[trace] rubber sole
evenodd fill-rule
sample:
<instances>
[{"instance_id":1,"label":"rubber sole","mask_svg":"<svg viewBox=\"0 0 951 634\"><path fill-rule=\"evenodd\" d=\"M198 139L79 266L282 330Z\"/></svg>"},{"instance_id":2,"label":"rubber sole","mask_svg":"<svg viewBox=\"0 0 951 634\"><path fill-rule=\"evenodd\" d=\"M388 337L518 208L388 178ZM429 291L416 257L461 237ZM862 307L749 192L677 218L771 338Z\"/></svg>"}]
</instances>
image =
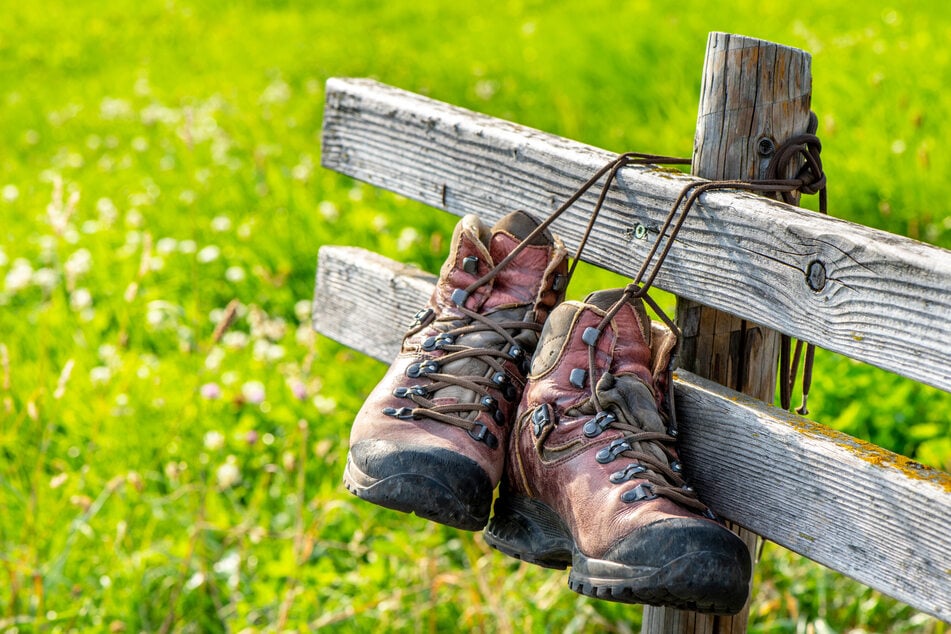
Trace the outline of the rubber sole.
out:
<instances>
[{"instance_id":1,"label":"rubber sole","mask_svg":"<svg viewBox=\"0 0 951 634\"><path fill-rule=\"evenodd\" d=\"M744 607L749 591L750 568L736 552L718 552L710 550L696 550L657 565L639 565L589 557L580 552L563 521L552 509L540 501L520 496L505 495L497 500L494 513L484 533L484 538L489 545L512 557L545 567L563 569L571 565L568 584L573 591L590 597L624 603L647 604L715 614L736 614Z\"/></svg>"},{"instance_id":2,"label":"rubber sole","mask_svg":"<svg viewBox=\"0 0 951 634\"><path fill-rule=\"evenodd\" d=\"M357 497L380 506L407 513L411 513L428 520L463 530L478 531L486 525L490 511L493 487L485 471L474 461L460 454L448 451L423 447L411 448L397 448L385 443L370 441L355 446L349 451L343 479L346 488Z\"/></svg>"}]
</instances>

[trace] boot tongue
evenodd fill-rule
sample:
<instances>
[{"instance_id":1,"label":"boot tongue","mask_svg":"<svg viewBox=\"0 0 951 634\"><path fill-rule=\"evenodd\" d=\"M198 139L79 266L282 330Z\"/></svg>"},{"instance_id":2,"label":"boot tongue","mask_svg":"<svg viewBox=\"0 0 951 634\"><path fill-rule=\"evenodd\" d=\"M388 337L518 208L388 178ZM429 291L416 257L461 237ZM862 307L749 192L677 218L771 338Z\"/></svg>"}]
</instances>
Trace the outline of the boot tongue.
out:
<instances>
[{"instance_id":1,"label":"boot tongue","mask_svg":"<svg viewBox=\"0 0 951 634\"><path fill-rule=\"evenodd\" d=\"M537 299L544 272L548 266L554 241L550 233L546 230L531 239L526 247L511 262L498 272L493 282L493 292L485 304L486 309L508 306L531 304ZM494 263L500 262L517 246L538 227L539 222L524 212L515 210L501 219L491 229L491 237L488 244L490 254Z\"/></svg>"},{"instance_id":2,"label":"boot tongue","mask_svg":"<svg viewBox=\"0 0 951 634\"><path fill-rule=\"evenodd\" d=\"M607 372L601 377L595 388L602 407L616 415L620 421L646 431L663 433L666 429L657 408L654 395L645 383L636 376L628 375L616 376ZM653 442L634 443L635 449L654 455L661 460L667 460L665 453Z\"/></svg>"},{"instance_id":3,"label":"boot tongue","mask_svg":"<svg viewBox=\"0 0 951 634\"><path fill-rule=\"evenodd\" d=\"M492 228L491 233L501 232L505 232L510 234L520 241L525 239L529 234L537 228L539 223L532 217L523 211L514 211L499 220ZM550 233L547 229L533 238L528 244L538 246L548 246L552 244L553 240Z\"/></svg>"}]
</instances>

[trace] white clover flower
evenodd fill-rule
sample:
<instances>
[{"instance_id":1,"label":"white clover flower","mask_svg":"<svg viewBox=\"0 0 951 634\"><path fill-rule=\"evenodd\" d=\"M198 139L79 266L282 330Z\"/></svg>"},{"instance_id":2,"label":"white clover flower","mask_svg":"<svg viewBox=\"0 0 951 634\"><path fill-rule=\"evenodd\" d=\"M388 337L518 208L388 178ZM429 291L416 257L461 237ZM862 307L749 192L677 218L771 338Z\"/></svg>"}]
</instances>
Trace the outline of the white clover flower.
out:
<instances>
[{"instance_id":1,"label":"white clover flower","mask_svg":"<svg viewBox=\"0 0 951 634\"><path fill-rule=\"evenodd\" d=\"M412 227L405 227L400 233L397 239L397 249L400 251L405 251L412 247L419 239L420 235L416 229Z\"/></svg>"},{"instance_id":2,"label":"white clover flower","mask_svg":"<svg viewBox=\"0 0 951 634\"><path fill-rule=\"evenodd\" d=\"M326 199L318 204L318 212L325 220L334 221L339 218L339 210L335 203Z\"/></svg>"},{"instance_id":3,"label":"white clover flower","mask_svg":"<svg viewBox=\"0 0 951 634\"><path fill-rule=\"evenodd\" d=\"M220 367L225 357L225 351L219 347L215 347L207 354L204 365L205 365L206 369L214 371Z\"/></svg>"},{"instance_id":4,"label":"white clover flower","mask_svg":"<svg viewBox=\"0 0 951 634\"><path fill-rule=\"evenodd\" d=\"M200 571L194 573L186 582L184 585L185 590L190 592L196 589L202 585L205 581L205 575Z\"/></svg>"},{"instance_id":5,"label":"white clover flower","mask_svg":"<svg viewBox=\"0 0 951 634\"><path fill-rule=\"evenodd\" d=\"M110 381L112 373L109 367L103 366L96 366L91 369L89 374L90 380L93 384L104 384Z\"/></svg>"},{"instance_id":6,"label":"white clover flower","mask_svg":"<svg viewBox=\"0 0 951 634\"><path fill-rule=\"evenodd\" d=\"M236 575L239 570L241 560L239 554L235 551L231 551L220 560L214 564L213 568L216 573L224 575Z\"/></svg>"},{"instance_id":7,"label":"white clover flower","mask_svg":"<svg viewBox=\"0 0 951 634\"><path fill-rule=\"evenodd\" d=\"M169 237L161 237L155 244L156 251L161 255L168 255L174 252L178 246L178 242L175 238Z\"/></svg>"},{"instance_id":8,"label":"white clover flower","mask_svg":"<svg viewBox=\"0 0 951 634\"><path fill-rule=\"evenodd\" d=\"M335 411L337 404L335 399L319 394L313 397L312 402L319 413L325 415L329 415Z\"/></svg>"},{"instance_id":9,"label":"white clover flower","mask_svg":"<svg viewBox=\"0 0 951 634\"><path fill-rule=\"evenodd\" d=\"M11 184L7 184L0 190L0 194L5 202L9 203L13 202L19 198L19 190L15 185Z\"/></svg>"},{"instance_id":10,"label":"white clover flower","mask_svg":"<svg viewBox=\"0 0 951 634\"><path fill-rule=\"evenodd\" d=\"M118 210L114 202L108 198L104 197L97 200L95 207L101 221L108 225L110 225L114 223L118 216Z\"/></svg>"},{"instance_id":11,"label":"white clover flower","mask_svg":"<svg viewBox=\"0 0 951 634\"><path fill-rule=\"evenodd\" d=\"M204 446L211 451L217 451L224 447L225 443L225 436L218 431L214 430L205 433L203 440Z\"/></svg>"},{"instance_id":12,"label":"white clover flower","mask_svg":"<svg viewBox=\"0 0 951 634\"><path fill-rule=\"evenodd\" d=\"M201 263L209 263L217 260L220 256L220 248L214 245L209 245L202 248L196 255L197 261Z\"/></svg>"},{"instance_id":13,"label":"white clover flower","mask_svg":"<svg viewBox=\"0 0 951 634\"><path fill-rule=\"evenodd\" d=\"M216 232L224 232L229 231L232 227L232 222L230 218L224 215L220 215L213 218L211 222L211 229Z\"/></svg>"},{"instance_id":14,"label":"white clover flower","mask_svg":"<svg viewBox=\"0 0 951 634\"><path fill-rule=\"evenodd\" d=\"M68 257L63 266L65 272L68 278L73 279L90 271L92 264L92 256L90 251L85 248L79 248Z\"/></svg>"},{"instance_id":15,"label":"white clover flower","mask_svg":"<svg viewBox=\"0 0 951 634\"><path fill-rule=\"evenodd\" d=\"M141 136L136 136L131 142L131 146L133 150L140 153L146 151L149 147L149 143L147 139Z\"/></svg>"},{"instance_id":16,"label":"white clover flower","mask_svg":"<svg viewBox=\"0 0 951 634\"><path fill-rule=\"evenodd\" d=\"M311 300L300 300L294 304L294 312L295 316L300 323L310 323L312 315L312 304Z\"/></svg>"},{"instance_id":17,"label":"white clover flower","mask_svg":"<svg viewBox=\"0 0 951 634\"><path fill-rule=\"evenodd\" d=\"M100 117L105 120L125 119L130 118L133 114L133 109L130 103L126 100L118 98L104 97L100 103Z\"/></svg>"},{"instance_id":18,"label":"white clover flower","mask_svg":"<svg viewBox=\"0 0 951 634\"><path fill-rule=\"evenodd\" d=\"M70 306L74 311L79 312L83 311L91 307L93 302L92 296L89 290L85 288L76 288L70 295Z\"/></svg>"},{"instance_id":19,"label":"white clover flower","mask_svg":"<svg viewBox=\"0 0 951 634\"><path fill-rule=\"evenodd\" d=\"M260 381L252 380L243 384L241 390L243 396L247 402L254 404L261 404L265 399L266 393L264 384Z\"/></svg>"},{"instance_id":20,"label":"white clover flower","mask_svg":"<svg viewBox=\"0 0 951 634\"><path fill-rule=\"evenodd\" d=\"M246 278L246 273L243 267L236 266L229 266L225 272L225 277L228 282L237 283L244 281Z\"/></svg>"},{"instance_id":21,"label":"white clover flower","mask_svg":"<svg viewBox=\"0 0 951 634\"><path fill-rule=\"evenodd\" d=\"M28 286L33 276L33 269L29 261L22 258L17 258L8 272L5 277L5 287L8 292L16 292Z\"/></svg>"},{"instance_id":22,"label":"white clover flower","mask_svg":"<svg viewBox=\"0 0 951 634\"><path fill-rule=\"evenodd\" d=\"M219 489L225 489L233 487L241 481L241 471L236 463L236 459L233 455L229 455L224 463L219 466L216 471L216 478Z\"/></svg>"},{"instance_id":23,"label":"white clover flower","mask_svg":"<svg viewBox=\"0 0 951 634\"><path fill-rule=\"evenodd\" d=\"M289 100L291 96L291 90L289 85L282 79L278 78L271 82L265 89L261 95L260 102L264 104L270 104L283 103Z\"/></svg>"},{"instance_id":24,"label":"white clover flower","mask_svg":"<svg viewBox=\"0 0 951 634\"><path fill-rule=\"evenodd\" d=\"M240 331L229 331L222 336L221 343L226 347L234 349L240 349L248 346L249 338L246 332Z\"/></svg>"},{"instance_id":25,"label":"white clover flower","mask_svg":"<svg viewBox=\"0 0 951 634\"><path fill-rule=\"evenodd\" d=\"M59 277L56 271L47 267L43 267L33 272L32 281L36 286L48 291L55 287L58 282Z\"/></svg>"},{"instance_id":26,"label":"white clover flower","mask_svg":"<svg viewBox=\"0 0 951 634\"><path fill-rule=\"evenodd\" d=\"M187 239L181 240L178 244L178 249L180 253L185 254L191 254L196 252L197 246L194 240Z\"/></svg>"}]
</instances>

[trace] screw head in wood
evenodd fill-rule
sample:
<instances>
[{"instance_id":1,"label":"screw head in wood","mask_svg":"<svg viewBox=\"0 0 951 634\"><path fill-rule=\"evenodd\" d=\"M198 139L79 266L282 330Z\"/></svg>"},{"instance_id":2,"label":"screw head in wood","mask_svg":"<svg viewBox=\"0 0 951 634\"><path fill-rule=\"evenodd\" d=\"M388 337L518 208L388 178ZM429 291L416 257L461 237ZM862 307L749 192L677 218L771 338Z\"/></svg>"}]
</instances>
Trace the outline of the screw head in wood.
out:
<instances>
[{"instance_id":1,"label":"screw head in wood","mask_svg":"<svg viewBox=\"0 0 951 634\"><path fill-rule=\"evenodd\" d=\"M766 158L772 156L776 149L774 141L768 137L762 137L757 144L757 150L761 157Z\"/></svg>"}]
</instances>

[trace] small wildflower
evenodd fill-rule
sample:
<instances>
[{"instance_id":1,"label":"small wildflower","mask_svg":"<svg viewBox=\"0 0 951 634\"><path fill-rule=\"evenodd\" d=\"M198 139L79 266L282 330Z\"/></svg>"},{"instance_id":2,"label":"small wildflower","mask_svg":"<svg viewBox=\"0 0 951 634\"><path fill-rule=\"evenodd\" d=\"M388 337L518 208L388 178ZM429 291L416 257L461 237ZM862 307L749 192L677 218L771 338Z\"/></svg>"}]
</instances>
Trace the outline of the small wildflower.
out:
<instances>
[{"instance_id":1,"label":"small wildflower","mask_svg":"<svg viewBox=\"0 0 951 634\"><path fill-rule=\"evenodd\" d=\"M289 386L294 397L302 401L307 399L308 393L307 386L305 382L299 379L293 379L289 381Z\"/></svg>"},{"instance_id":2,"label":"small wildflower","mask_svg":"<svg viewBox=\"0 0 951 634\"><path fill-rule=\"evenodd\" d=\"M339 209L334 202L326 200L318 203L318 212L326 221L336 221L339 217Z\"/></svg>"},{"instance_id":3,"label":"small wildflower","mask_svg":"<svg viewBox=\"0 0 951 634\"><path fill-rule=\"evenodd\" d=\"M64 472L61 472L51 478L50 483L50 488L55 489L61 487L66 482L68 478L68 474Z\"/></svg>"},{"instance_id":4,"label":"small wildflower","mask_svg":"<svg viewBox=\"0 0 951 634\"><path fill-rule=\"evenodd\" d=\"M255 430L251 430L246 433L245 440L248 445L254 445L258 440L258 432Z\"/></svg>"},{"instance_id":5,"label":"small wildflower","mask_svg":"<svg viewBox=\"0 0 951 634\"><path fill-rule=\"evenodd\" d=\"M259 381L248 381L242 385L241 391L244 398L247 402L254 404L261 404L265 399L265 386Z\"/></svg>"},{"instance_id":6,"label":"small wildflower","mask_svg":"<svg viewBox=\"0 0 951 634\"><path fill-rule=\"evenodd\" d=\"M419 239L420 235L416 229L412 227L405 227L400 233L397 239L397 249L400 251L406 251L412 247Z\"/></svg>"},{"instance_id":7,"label":"small wildflower","mask_svg":"<svg viewBox=\"0 0 951 634\"><path fill-rule=\"evenodd\" d=\"M202 585L205 581L205 577L203 573L199 571L194 573L186 582L184 586L185 590L189 592L196 589Z\"/></svg>"},{"instance_id":8,"label":"small wildflower","mask_svg":"<svg viewBox=\"0 0 951 634\"><path fill-rule=\"evenodd\" d=\"M92 256L89 250L85 248L79 248L68 257L63 266L67 278L74 280L79 276L84 274L90 271L92 264Z\"/></svg>"},{"instance_id":9,"label":"small wildflower","mask_svg":"<svg viewBox=\"0 0 951 634\"><path fill-rule=\"evenodd\" d=\"M200 388L200 393L201 397L207 400L214 400L220 398L221 394L221 387L216 383L211 382L203 384Z\"/></svg>"},{"instance_id":10,"label":"small wildflower","mask_svg":"<svg viewBox=\"0 0 951 634\"><path fill-rule=\"evenodd\" d=\"M224 463L220 465L216 471L216 478L219 489L225 489L233 487L241 481L241 473L239 468L233 455L229 455Z\"/></svg>"},{"instance_id":11,"label":"small wildflower","mask_svg":"<svg viewBox=\"0 0 951 634\"><path fill-rule=\"evenodd\" d=\"M206 357L204 365L205 365L206 369L213 371L219 369L225 357L225 351L219 347L214 347Z\"/></svg>"},{"instance_id":12,"label":"small wildflower","mask_svg":"<svg viewBox=\"0 0 951 634\"><path fill-rule=\"evenodd\" d=\"M233 349L240 349L248 346L249 338L246 332L240 331L228 331L221 337L221 343L226 347Z\"/></svg>"},{"instance_id":13,"label":"small wildflower","mask_svg":"<svg viewBox=\"0 0 951 634\"><path fill-rule=\"evenodd\" d=\"M211 229L216 232L225 232L230 230L232 226L232 222L230 218L226 216L217 216L212 219L211 224Z\"/></svg>"},{"instance_id":14,"label":"small wildflower","mask_svg":"<svg viewBox=\"0 0 951 634\"><path fill-rule=\"evenodd\" d=\"M0 195L6 203L11 203L18 199L19 195L19 189L15 185L11 184L7 184L0 191Z\"/></svg>"},{"instance_id":15,"label":"small wildflower","mask_svg":"<svg viewBox=\"0 0 951 634\"><path fill-rule=\"evenodd\" d=\"M196 258L199 263L209 263L217 260L220 256L220 248L214 245L209 245L204 247L197 253Z\"/></svg>"},{"instance_id":16,"label":"small wildflower","mask_svg":"<svg viewBox=\"0 0 951 634\"><path fill-rule=\"evenodd\" d=\"M104 384L109 382L111 378L111 370L105 366L96 366L91 369L89 374L90 380L93 384Z\"/></svg>"},{"instance_id":17,"label":"small wildflower","mask_svg":"<svg viewBox=\"0 0 951 634\"><path fill-rule=\"evenodd\" d=\"M246 278L246 273L243 267L237 266L231 266L226 269L225 274L226 280L232 283L238 283L244 281Z\"/></svg>"},{"instance_id":18,"label":"small wildflower","mask_svg":"<svg viewBox=\"0 0 951 634\"><path fill-rule=\"evenodd\" d=\"M47 291L55 287L58 281L58 275L55 270L47 267L43 267L33 272L32 280L35 285Z\"/></svg>"},{"instance_id":19,"label":"small wildflower","mask_svg":"<svg viewBox=\"0 0 951 634\"><path fill-rule=\"evenodd\" d=\"M312 402L315 407L320 414L328 415L335 411L337 404L335 399L318 394L313 397Z\"/></svg>"},{"instance_id":20,"label":"small wildflower","mask_svg":"<svg viewBox=\"0 0 951 634\"><path fill-rule=\"evenodd\" d=\"M5 287L8 292L16 292L28 286L33 276L33 269L30 263L26 260L22 258L17 258L8 272L5 277Z\"/></svg>"},{"instance_id":21,"label":"small wildflower","mask_svg":"<svg viewBox=\"0 0 951 634\"><path fill-rule=\"evenodd\" d=\"M298 300L294 306L294 314L300 323L310 323L312 314L312 302L309 300Z\"/></svg>"},{"instance_id":22,"label":"small wildflower","mask_svg":"<svg viewBox=\"0 0 951 634\"><path fill-rule=\"evenodd\" d=\"M225 436L216 430L213 430L205 433L203 441L206 448L211 451L216 451L221 449L225 443Z\"/></svg>"},{"instance_id":23,"label":"small wildflower","mask_svg":"<svg viewBox=\"0 0 951 634\"><path fill-rule=\"evenodd\" d=\"M85 288L76 288L70 295L70 307L77 312L82 312L92 307L93 300L89 290Z\"/></svg>"},{"instance_id":24,"label":"small wildflower","mask_svg":"<svg viewBox=\"0 0 951 634\"><path fill-rule=\"evenodd\" d=\"M197 249L197 245L195 241L190 239L181 240L178 244L178 249L180 253L185 254L190 254L195 253Z\"/></svg>"},{"instance_id":25,"label":"small wildflower","mask_svg":"<svg viewBox=\"0 0 951 634\"><path fill-rule=\"evenodd\" d=\"M163 255L168 255L174 252L178 246L178 242L175 238L167 237L161 237L156 243L155 247L158 254Z\"/></svg>"}]
</instances>

